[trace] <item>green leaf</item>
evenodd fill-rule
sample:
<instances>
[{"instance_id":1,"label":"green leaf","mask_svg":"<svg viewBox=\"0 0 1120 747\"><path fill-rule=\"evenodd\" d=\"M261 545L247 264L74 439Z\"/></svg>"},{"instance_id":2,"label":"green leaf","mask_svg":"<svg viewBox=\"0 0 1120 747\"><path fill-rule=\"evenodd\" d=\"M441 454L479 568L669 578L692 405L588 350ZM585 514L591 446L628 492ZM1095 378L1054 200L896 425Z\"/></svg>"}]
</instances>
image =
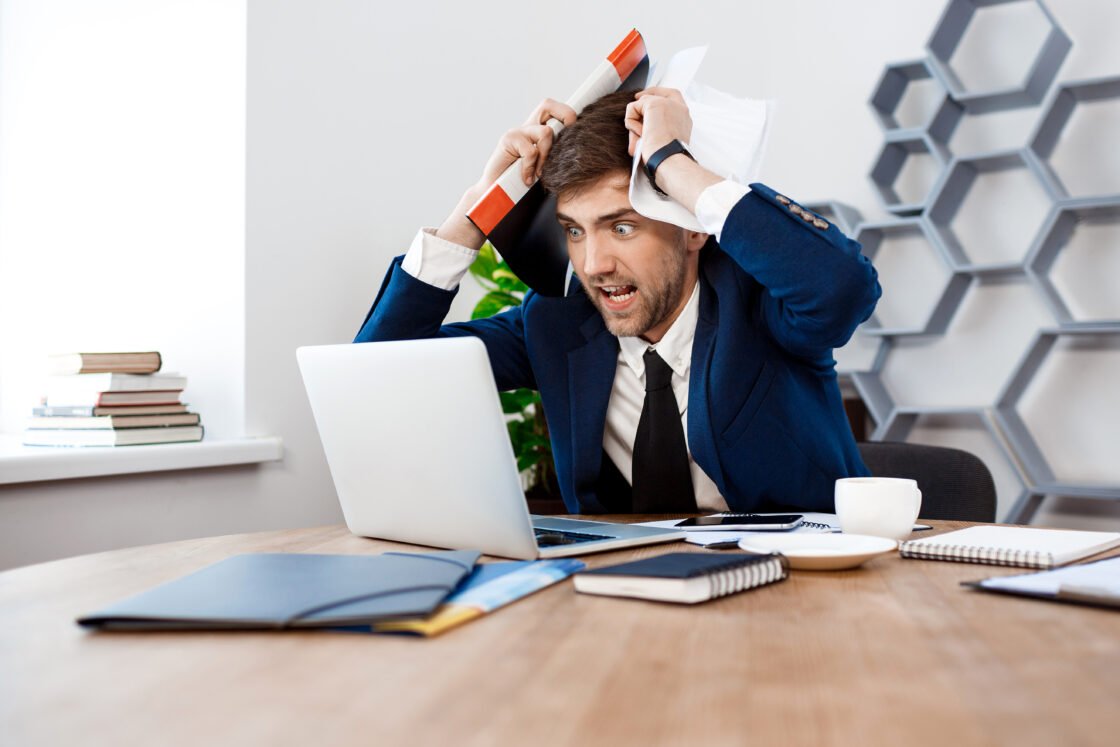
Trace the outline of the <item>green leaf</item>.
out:
<instances>
[{"instance_id":1,"label":"green leaf","mask_svg":"<svg viewBox=\"0 0 1120 747\"><path fill-rule=\"evenodd\" d=\"M527 426L526 421L518 419L512 419L507 422L507 428L516 453L520 452L526 439L531 436L531 431Z\"/></svg>"},{"instance_id":2,"label":"green leaf","mask_svg":"<svg viewBox=\"0 0 1120 747\"><path fill-rule=\"evenodd\" d=\"M478 319L492 316L509 308L521 305L521 299L508 293L498 290L488 292L477 304L472 312L472 319Z\"/></svg>"},{"instance_id":3,"label":"green leaf","mask_svg":"<svg viewBox=\"0 0 1120 747\"><path fill-rule=\"evenodd\" d=\"M471 318L476 319L484 318L492 316L510 307L520 305L520 300L504 292L495 290L488 293L477 303L472 313Z\"/></svg>"},{"instance_id":4,"label":"green leaf","mask_svg":"<svg viewBox=\"0 0 1120 747\"><path fill-rule=\"evenodd\" d=\"M477 257L470 267L470 271L484 288L492 290L498 287L494 279L494 274L499 271L499 264L492 244L487 240L482 246Z\"/></svg>"},{"instance_id":5,"label":"green leaf","mask_svg":"<svg viewBox=\"0 0 1120 747\"><path fill-rule=\"evenodd\" d=\"M500 397L503 407L503 412L507 414L515 414L522 413L529 407L540 402L539 394L534 390L523 388L500 393Z\"/></svg>"},{"instance_id":6,"label":"green leaf","mask_svg":"<svg viewBox=\"0 0 1120 747\"><path fill-rule=\"evenodd\" d=\"M529 453L518 456L517 463L519 471L523 472L533 467L542 461L546 456L537 452L531 452Z\"/></svg>"},{"instance_id":7,"label":"green leaf","mask_svg":"<svg viewBox=\"0 0 1120 747\"><path fill-rule=\"evenodd\" d=\"M506 263L502 261L492 275L492 280L496 283L498 287L509 292L523 295L528 290L528 286L519 279L517 275L511 271Z\"/></svg>"},{"instance_id":8,"label":"green leaf","mask_svg":"<svg viewBox=\"0 0 1120 747\"><path fill-rule=\"evenodd\" d=\"M497 298L500 298L506 307L515 307L521 305L522 299L519 297L510 293L499 290L490 292Z\"/></svg>"},{"instance_id":9,"label":"green leaf","mask_svg":"<svg viewBox=\"0 0 1120 747\"><path fill-rule=\"evenodd\" d=\"M531 450L540 453L548 453L550 450L550 442L548 438L538 434L530 434L522 440L522 446L525 451Z\"/></svg>"}]
</instances>

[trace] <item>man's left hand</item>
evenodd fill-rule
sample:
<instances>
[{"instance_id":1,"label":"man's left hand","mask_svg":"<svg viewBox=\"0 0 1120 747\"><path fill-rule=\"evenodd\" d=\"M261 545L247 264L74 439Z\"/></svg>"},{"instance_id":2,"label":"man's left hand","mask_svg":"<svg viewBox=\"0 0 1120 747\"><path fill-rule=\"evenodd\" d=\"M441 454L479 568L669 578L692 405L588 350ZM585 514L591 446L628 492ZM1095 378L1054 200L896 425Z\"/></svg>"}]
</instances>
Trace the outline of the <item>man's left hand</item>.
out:
<instances>
[{"instance_id":1,"label":"man's left hand","mask_svg":"<svg viewBox=\"0 0 1120 747\"><path fill-rule=\"evenodd\" d=\"M626 107L625 125L629 133L629 153L633 156L640 137L643 163L658 150L675 139L687 144L691 136L692 122L687 106L680 91L672 88L652 87L636 93L636 99Z\"/></svg>"},{"instance_id":2,"label":"man's left hand","mask_svg":"<svg viewBox=\"0 0 1120 747\"><path fill-rule=\"evenodd\" d=\"M692 132L692 120L681 92L670 88L655 87L641 91L627 107L624 123L629 133L629 152L632 157L641 137L641 160L643 164L657 151L675 139L688 145ZM693 160L684 156L666 158L656 170L658 187L679 203L694 213L697 199L706 188L721 181L721 177L701 166Z\"/></svg>"}]
</instances>

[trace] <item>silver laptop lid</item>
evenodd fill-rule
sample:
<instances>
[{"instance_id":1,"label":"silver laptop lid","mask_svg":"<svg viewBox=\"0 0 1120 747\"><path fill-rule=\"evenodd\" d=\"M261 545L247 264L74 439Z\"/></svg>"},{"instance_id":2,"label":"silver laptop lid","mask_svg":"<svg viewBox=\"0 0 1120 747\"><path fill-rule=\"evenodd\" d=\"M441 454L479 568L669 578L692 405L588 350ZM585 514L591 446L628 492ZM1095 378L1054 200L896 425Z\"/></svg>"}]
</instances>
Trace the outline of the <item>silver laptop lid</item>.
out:
<instances>
[{"instance_id":1,"label":"silver laptop lid","mask_svg":"<svg viewBox=\"0 0 1120 747\"><path fill-rule=\"evenodd\" d=\"M347 526L354 534L453 549L477 549L489 554L528 559L539 555L485 346L478 338L462 338L302 347L297 350L297 358Z\"/></svg>"}]
</instances>

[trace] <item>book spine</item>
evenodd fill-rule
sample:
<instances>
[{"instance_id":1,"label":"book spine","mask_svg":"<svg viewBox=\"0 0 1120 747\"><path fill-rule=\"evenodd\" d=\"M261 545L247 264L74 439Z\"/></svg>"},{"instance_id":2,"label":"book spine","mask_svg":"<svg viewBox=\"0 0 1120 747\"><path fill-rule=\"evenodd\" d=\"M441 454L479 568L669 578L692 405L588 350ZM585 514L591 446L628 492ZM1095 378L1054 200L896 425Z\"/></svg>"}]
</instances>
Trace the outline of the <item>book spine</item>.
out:
<instances>
[{"instance_id":1,"label":"book spine","mask_svg":"<svg viewBox=\"0 0 1120 747\"><path fill-rule=\"evenodd\" d=\"M1022 567L1043 569L1052 568L1055 564L1052 553L1038 551L964 545L942 544L919 544L915 542L905 542L900 546L899 553L901 558L972 563L1011 567Z\"/></svg>"},{"instance_id":2,"label":"book spine","mask_svg":"<svg viewBox=\"0 0 1120 747\"><path fill-rule=\"evenodd\" d=\"M617 90L647 55L644 41L637 29L632 29L610 54L598 64L592 73L566 102L578 114L590 103L607 93ZM487 238L531 188L521 179L521 158L508 167L467 212L467 216ZM563 123L552 118L547 124L557 136L563 128Z\"/></svg>"},{"instance_id":3,"label":"book spine","mask_svg":"<svg viewBox=\"0 0 1120 747\"><path fill-rule=\"evenodd\" d=\"M44 406L33 408L33 417L91 417L95 415L95 408L92 406Z\"/></svg>"}]
</instances>

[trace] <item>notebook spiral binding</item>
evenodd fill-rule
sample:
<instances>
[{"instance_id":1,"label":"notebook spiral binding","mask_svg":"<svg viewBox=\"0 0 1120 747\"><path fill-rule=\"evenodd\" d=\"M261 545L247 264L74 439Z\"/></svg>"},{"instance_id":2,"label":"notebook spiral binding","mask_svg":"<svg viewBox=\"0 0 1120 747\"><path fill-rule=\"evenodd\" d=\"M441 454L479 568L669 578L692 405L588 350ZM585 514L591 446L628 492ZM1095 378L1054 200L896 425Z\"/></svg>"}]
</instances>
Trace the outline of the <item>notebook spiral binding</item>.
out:
<instances>
[{"instance_id":1,"label":"notebook spiral binding","mask_svg":"<svg viewBox=\"0 0 1120 747\"><path fill-rule=\"evenodd\" d=\"M710 598L716 598L784 579L788 574L788 560L779 553L771 553L766 561L759 561L756 556L741 556L732 560L728 567L708 575L710 586Z\"/></svg>"},{"instance_id":2,"label":"notebook spiral binding","mask_svg":"<svg viewBox=\"0 0 1120 747\"><path fill-rule=\"evenodd\" d=\"M920 546L907 542L900 546L899 555L904 558L951 561L1014 567L1049 568L1055 564L1052 553L1027 550L1014 550L1005 548L979 547L952 544Z\"/></svg>"}]
</instances>

